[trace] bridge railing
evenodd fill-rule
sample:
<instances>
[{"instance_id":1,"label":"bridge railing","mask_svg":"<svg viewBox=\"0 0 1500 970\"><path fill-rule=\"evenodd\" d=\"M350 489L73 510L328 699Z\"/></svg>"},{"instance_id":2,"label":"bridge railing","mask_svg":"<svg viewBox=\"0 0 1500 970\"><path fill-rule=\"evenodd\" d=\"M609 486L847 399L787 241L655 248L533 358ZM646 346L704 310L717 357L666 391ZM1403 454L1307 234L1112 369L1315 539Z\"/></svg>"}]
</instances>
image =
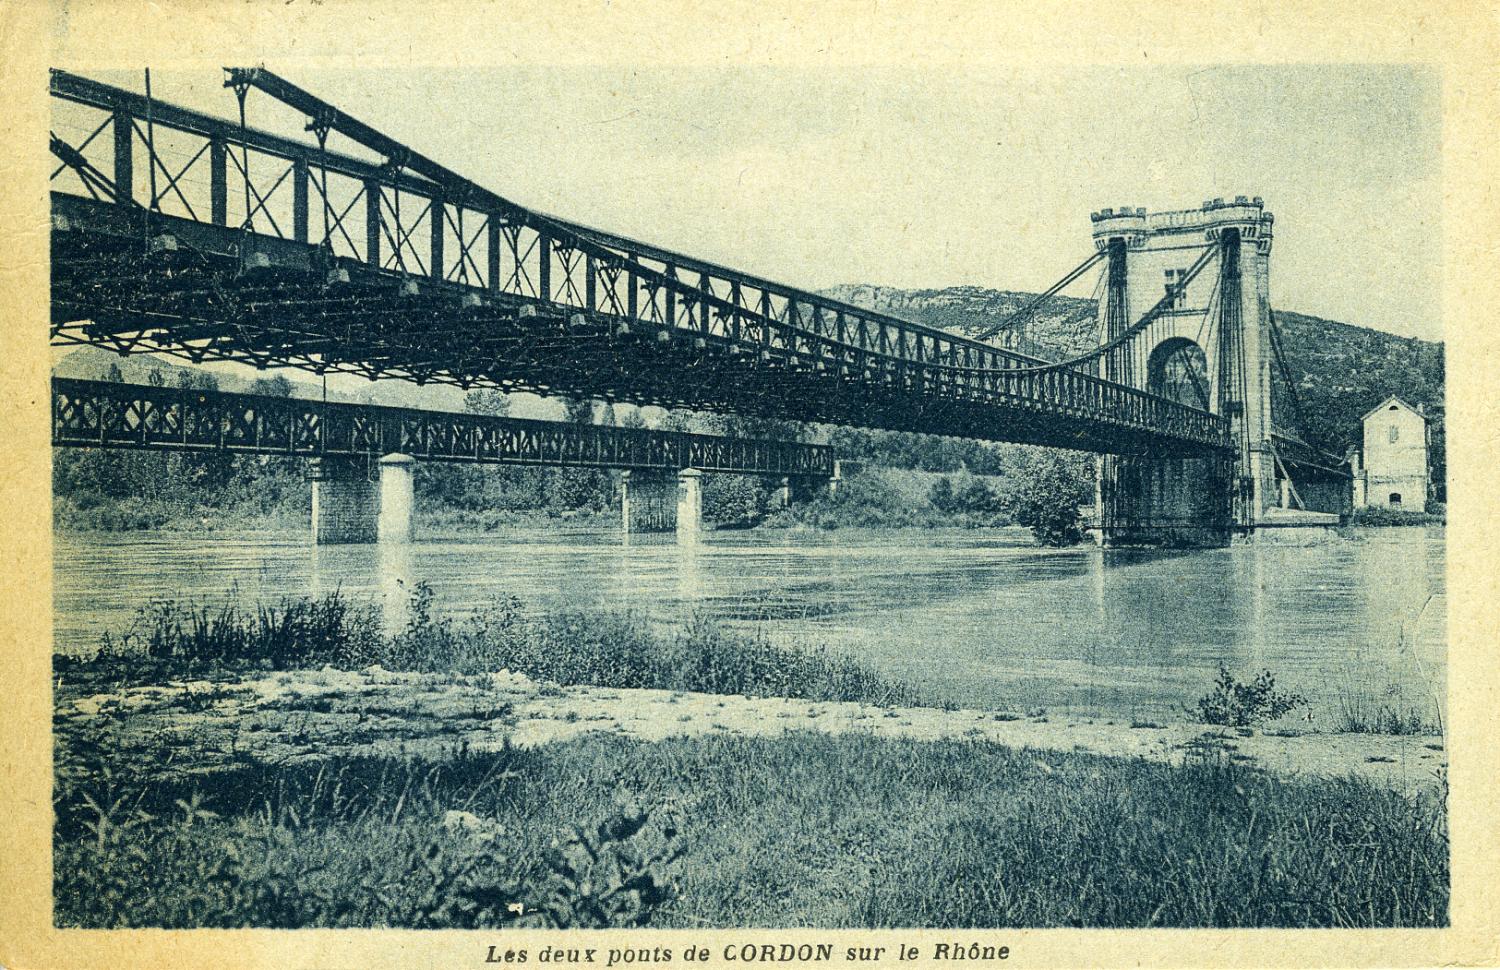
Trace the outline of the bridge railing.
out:
<instances>
[{"instance_id":1,"label":"bridge railing","mask_svg":"<svg viewBox=\"0 0 1500 970\"><path fill-rule=\"evenodd\" d=\"M612 332L661 333L754 354L780 366L830 370L847 380L951 399L1075 414L1128 429L1178 436L1207 447L1223 447L1228 428L1221 418L1071 369L1033 372L1044 361L569 222L518 205L465 181L446 184L411 173L399 155L371 160L327 147L339 137L312 115L318 145L182 108L62 71L52 72L55 123L68 132L54 176L59 191L101 198L132 210L138 209L320 248L336 259L380 272L427 279L438 287L531 307L538 315L597 323Z\"/></svg>"},{"instance_id":2,"label":"bridge railing","mask_svg":"<svg viewBox=\"0 0 1500 970\"><path fill-rule=\"evenodd\" d=\"M214 451L318 457L376 457L397 452L427 460L670 471L692 468L710 472L827 477L833 474L833 451L824 445L491 416L195 389L54 377L52 381L52 437L54 445L162 450Z\"/></svg>"}]
</instances>

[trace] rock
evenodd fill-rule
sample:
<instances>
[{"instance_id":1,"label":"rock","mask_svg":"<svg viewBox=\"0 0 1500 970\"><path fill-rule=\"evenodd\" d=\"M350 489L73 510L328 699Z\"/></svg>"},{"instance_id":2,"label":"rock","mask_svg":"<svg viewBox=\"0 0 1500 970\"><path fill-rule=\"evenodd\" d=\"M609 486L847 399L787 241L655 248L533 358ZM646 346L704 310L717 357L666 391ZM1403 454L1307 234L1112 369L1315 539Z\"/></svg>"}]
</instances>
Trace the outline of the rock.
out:
<instances>
[{"instance_id":1,"label":"rock","mask_svg":"<svg viewBox=\"0 0 1500 970\"><path fill-rule=\"evenodd\" d=\"M465 834L482 839L493 839L503 834L503 827L493 820L480 817L470 812L459 810L448 810L443 813L441 825L446 831Z\"/></svg>"}]
</instances>

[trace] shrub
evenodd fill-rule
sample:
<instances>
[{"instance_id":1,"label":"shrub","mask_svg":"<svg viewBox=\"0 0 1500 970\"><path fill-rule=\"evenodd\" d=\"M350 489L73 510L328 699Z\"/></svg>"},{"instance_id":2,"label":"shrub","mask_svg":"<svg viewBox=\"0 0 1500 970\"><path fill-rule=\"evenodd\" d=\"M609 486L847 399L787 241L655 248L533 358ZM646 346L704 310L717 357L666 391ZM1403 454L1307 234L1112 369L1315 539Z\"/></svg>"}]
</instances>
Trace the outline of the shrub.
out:
<instances>
[{"instance_id":1,"label":"shrub","mask_svg":"<svg viewBox=\"0 0 1500 970\"><path fill-rule=\"evenodd\" d=\"M766 515L768 492L765 481L756 475L707 475L703 481L703 518L720 525L735 527L752 525L758 522Z\"/></svg>"},{"instance_id":2,"label":"shrub","mask_svg":"<svg viewBox=\"0 0 1500 970\"><path fill-rule=\"evenodd\" d=\"M575 826L565 840L555 844L547 856L549 876L542 905L537 913L538 921L552 929L583 928L639 927L649 925L661 907L677 898L679 888L667 873L686 850L679 837L681 823L670 811L652 841L645 841L652 812L626 807L601 822L591 831Z\"/></svg>"},{"instance_id":3,"label":"shrub","mask_svg":"<svg viewBox=\"0 0 1500 970\"><path fill-rule=\"evenodd\" d=\"M1076 457L1056 454L1040 454L1032 461L1029 469L1024 475L1013 499L1016 522L1030 527L1040 545L1058 547L1074 545L1083 539L1079 508L1089 497L1089 481L1082 461Z\"/></svg>"},{"instance_id":4,"label":"shrub","mask_svg":"<svg viewBox=\"0 0 1500 970\"><path fill-rule=\"evenodd\" d=\"M930 489L928 499L931 505L943 513L951 512L956 509L955 494L951 479L946 475L939 478Z\"/></svg>"},{"instance_id":5,"label":"shrub","mask_svg":"<svg viewBox=\"0 0 1500 970\"><path fill-rule=\"evenodd\" d=\"M1430 503L1429 511L1419 511L1412 509L1373 506L1355 509L1349 517L1347 525L1365 527L1395 527L1445 523L1446 511L1445 507L1437 503Z\"/></svg>"},{"instance_id":6,"label":"shrub","mask_svg":"<svg viewBox=\"0 0 1500 970\"><path fill-rule=\"evenodd\" d=\"M1236 727L1248 727L1281 717L1306 703L1306 699L1301 693L1276 691L1274 675L1268 670L1259 674L1251 681L1244 683L1238 681L1222 662L1219 666L1219 675L1213 691L1197 700L1198 714L1203 723Z\"/></svg>"}]
</instances>

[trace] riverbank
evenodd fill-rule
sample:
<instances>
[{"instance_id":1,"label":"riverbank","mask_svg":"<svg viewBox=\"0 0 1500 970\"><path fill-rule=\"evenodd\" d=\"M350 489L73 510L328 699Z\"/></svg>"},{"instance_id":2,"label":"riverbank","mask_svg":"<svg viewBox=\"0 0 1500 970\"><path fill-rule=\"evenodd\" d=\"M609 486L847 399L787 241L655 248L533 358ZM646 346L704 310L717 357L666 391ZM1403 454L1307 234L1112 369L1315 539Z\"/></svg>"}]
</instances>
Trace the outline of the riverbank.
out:
<instances>
[{"instance_id":1,"label":"riverbank","mask_svg":"<svg viewBox=\"0 0 1500 970\"><path fill-rule=\"evenodd\" d=\"M89 658L54 658L56 915L63 926L777 926L1427 926L1447 921L1446 753L1436 736L1296 734L1283 720L1275 730L1057 716L1042 710L962 709L824 647L790 647L699 621L667 631L627 614L527 613L511 600L461 621L437 616L419 586L402 629L387 634L376 610L334 595L271 607L190 608L158 602ZM1251 689L1235 706L1253 724L1264 708Z\"/></svg>"},{"instance_id":2,"label":"riverbank","mask_svg":"<svg viewBox=\"0 0 1500 970\"><path fill-rule=\"evenodd\" d=\"M1448 922L1446 787L1415 738L1205 738L1185 729L1053 723L1042 717L997 721L993 713L818 703L654 691L556 687L505 674L477 677L324 670L146 686L81 697L65 678L59 687L54 902L59 926L476 928L513 925L710 927L1439 926ZM1100 756L1089 744L1137 756Z\"/></svg>"},{"instance_id":3,"label":"riverbank","mask_svg":"<svg viewBox=\"0 0 1500 970\"><path fill-rule=\"evenodd\" d=\"M1441 737L1436 735L1324 734L1225 729L1202 724L1049 717L1045 711L1007 712L731 695L655 689L556 685L507 671L472 675L327 668L258 674L222 672L202 679L175 679L99 691L100 683L63 674L57 681L55 729L65 756L56 766L60 775L86 777L92 759L106 748L114 759L174 776L206 775L247 761L272 766L315 764L340 758L396 756L438 763L458 755L546 745L598 734L650 742L708 736L773 738L799 732L919 741L972 740L1014 749L1108 756L1175 765L1209 755L1242 765L1302 778L1354 778L1404 793L1436 786L1448 764Z\"/></svg>"},{"instance_id":4,"label":"riverbank","mask_svg":"<svg viewBox=\"0 0 1500 970\"><path fill-rule=\"evenodd\" d=\"M72 532L130 533L146 531L176 534L306 528L311 516L311 489L302 471L283 460L267 464L241 458L220 469L218 488L207 487L167 461L169 455L127 455L83 449L71 456L55 477L53 518L56 529ZM758 476L712 475L706 479L703 510L705 527L736 530L752 527L808 526L828 530L858 528L989 528L1013 523L1022 487L1011 478L956 472L946 474L876 466L849 473L835 495L817 489L786 508L771 501L775 480ZM619 528L618 498L611 477L592 478L572 497L542 488L470 493L427 480L440 473L425 465L417 494L415 529L422 536L486 534L506 529L559 524ZM538 471L507 466L484 466L459 470L475 474ZM117 495L122 479L144 479ZM132 468L131 462L148 462L147 468Z\"/></svg>"}]
</instances>

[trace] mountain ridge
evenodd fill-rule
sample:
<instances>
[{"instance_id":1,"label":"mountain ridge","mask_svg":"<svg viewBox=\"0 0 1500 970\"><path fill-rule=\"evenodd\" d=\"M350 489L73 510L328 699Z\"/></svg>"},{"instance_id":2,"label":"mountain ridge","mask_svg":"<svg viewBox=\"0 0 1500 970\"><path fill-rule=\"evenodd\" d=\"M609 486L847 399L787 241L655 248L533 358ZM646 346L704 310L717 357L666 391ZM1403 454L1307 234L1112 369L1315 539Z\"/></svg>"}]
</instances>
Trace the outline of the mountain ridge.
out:
<instances>
[{"instance_id":1,"label":"mountain ridge","mask_svg":"<svg viewBox=\"0 0 1500 970\"><path fill-rule=\"evenodd\" d=\"M1425 407L1433 421L1435 480L1443 466L1444 344L1293 311L1275 311L1290 380L1295 396L1282 385L1272 406L1279 413L1301 411L1302 432L1314 443L1337 453L1358 442L1360 416L1391 394ZM1034 298L1035 294L965 285L942 288L903 288L848 282L819 291L822 295L870 310L889 313L970 338L994 327ZM1057 295L1032 316L1027 330L1034 346L1019 347L1056 360L1086 352L1097 344L1095 299Z\"/></svg>"}]
</instances>

